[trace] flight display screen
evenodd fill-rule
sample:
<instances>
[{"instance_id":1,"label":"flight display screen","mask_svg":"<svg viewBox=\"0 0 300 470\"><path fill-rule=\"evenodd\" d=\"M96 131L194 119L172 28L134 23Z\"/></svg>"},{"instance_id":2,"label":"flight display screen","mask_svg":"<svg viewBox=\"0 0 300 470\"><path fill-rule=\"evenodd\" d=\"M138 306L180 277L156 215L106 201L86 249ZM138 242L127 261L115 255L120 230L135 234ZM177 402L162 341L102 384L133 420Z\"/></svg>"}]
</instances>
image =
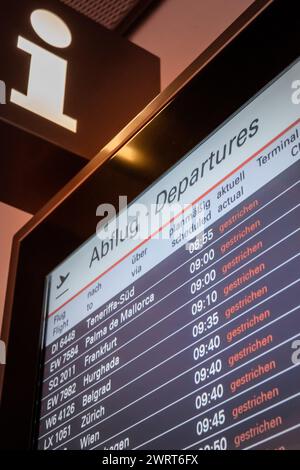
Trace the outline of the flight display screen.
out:
<instances>
[{"instance_id":1,"label":"flight display screen","mask_svg":"<svg viewBox=\"0 0 300 470\"><path fill-rule=\"evenodd\" d=\"M118 450L141 449L193 449L197 450L256 449L300 449L300 201L300 62L296 61L287 69L145 191L130 205L97 227L97 233L48 275L46 282L44 352L38 435L38 449L95 449Z\"/></svg>"}]
</instances>

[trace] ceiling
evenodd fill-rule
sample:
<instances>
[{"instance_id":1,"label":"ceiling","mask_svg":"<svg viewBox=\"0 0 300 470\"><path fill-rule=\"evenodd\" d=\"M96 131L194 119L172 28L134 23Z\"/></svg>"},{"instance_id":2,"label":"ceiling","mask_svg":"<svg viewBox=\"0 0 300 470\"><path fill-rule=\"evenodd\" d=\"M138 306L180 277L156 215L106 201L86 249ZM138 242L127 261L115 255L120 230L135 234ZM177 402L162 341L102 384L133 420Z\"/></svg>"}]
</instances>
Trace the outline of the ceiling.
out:
<instances>
[{"instance_id":1,"label":"ceiling","mask_svg":"<svg viewBox=\"0 0 300 470\"><path fill-rule=\"evenodd\" d=\"M139 18L149 5L155 2L152 0L60 0L64 3L110 30L119 30L120 32L124 32L133 25L131 24Z\"/></svg>"}]
</instances>

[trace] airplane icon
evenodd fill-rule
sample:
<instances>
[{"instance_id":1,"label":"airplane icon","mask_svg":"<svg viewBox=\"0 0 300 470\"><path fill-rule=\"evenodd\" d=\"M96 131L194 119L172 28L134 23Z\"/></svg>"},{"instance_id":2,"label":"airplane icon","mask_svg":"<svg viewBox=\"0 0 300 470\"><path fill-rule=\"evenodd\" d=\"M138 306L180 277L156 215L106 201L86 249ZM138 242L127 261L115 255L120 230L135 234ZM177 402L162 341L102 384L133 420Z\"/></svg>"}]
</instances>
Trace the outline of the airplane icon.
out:
<instances>
[{"instance_id":1,"label":"airplane icon","mask_svg":"<svg viewBox=\"0 0 300 470\"><path fill-rule=\"evenodd\" d=\"M58 289L60 289L67 279L69 277L70 273L70 272L65 275L66 276L61 275L59 276L60 278L60 284L55 287Z\"/></svg>"}]
</instances>

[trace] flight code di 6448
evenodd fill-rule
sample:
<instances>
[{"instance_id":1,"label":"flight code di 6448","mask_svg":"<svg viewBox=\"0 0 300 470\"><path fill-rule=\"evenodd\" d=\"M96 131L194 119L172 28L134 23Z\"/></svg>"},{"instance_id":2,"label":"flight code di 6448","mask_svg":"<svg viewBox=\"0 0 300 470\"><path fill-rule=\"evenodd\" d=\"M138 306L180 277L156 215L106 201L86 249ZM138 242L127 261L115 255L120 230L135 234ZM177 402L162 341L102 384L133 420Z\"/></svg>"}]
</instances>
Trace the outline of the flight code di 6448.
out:
<instances>
[{"instance_id":1,"label":"flight code di 6448","mask_svg":"<svg viewBox=\"0 0 300 470\"><path fill-rule=\"evenodd\" d=\"M170 464L177 465L198 464L198 455L186 454L148 454L143 458L138 457L133 455L129 456L122 456L109 454L102 458L102 465L126 465L132 468L136 465L140 463L152 465L160 465Z\"/></svg>"}]
</instances>

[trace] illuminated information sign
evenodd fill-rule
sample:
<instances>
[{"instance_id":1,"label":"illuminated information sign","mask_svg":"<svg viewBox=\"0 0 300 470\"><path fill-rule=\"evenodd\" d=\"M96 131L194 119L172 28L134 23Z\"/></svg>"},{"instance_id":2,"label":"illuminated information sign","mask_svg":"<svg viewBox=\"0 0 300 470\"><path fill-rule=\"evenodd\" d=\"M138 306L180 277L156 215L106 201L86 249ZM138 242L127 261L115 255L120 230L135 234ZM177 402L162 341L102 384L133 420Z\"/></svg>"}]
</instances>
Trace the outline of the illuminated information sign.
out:
<instances>
[{"instance_id":1,"label":"illuminated information sign","mask_svg":"<svg viewBox=\"0 0 300 470\"><path fill-rule=\"evenodd\" d=\"M300 295L300 63L296 62L287 70L133 202L148 210L122 222L122 213L108 224L111 238L92 237L48 276L44 349L44 369L40 411L38 447L44 449L300 449ZM166 216L168 206L178 208L172 218ZM148 224L151 211L151 234L141 236Z\"/></svg>"}]
</instances>

